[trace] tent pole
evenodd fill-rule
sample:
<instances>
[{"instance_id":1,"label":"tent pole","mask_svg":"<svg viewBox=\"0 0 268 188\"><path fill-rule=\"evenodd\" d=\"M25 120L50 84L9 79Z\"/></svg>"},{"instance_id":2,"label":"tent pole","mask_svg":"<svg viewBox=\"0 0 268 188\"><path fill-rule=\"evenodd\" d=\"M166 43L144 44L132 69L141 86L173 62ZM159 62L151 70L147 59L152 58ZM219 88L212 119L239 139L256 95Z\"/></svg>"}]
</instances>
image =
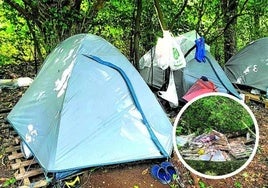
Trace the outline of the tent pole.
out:
<instances>
[{"instance_id":1,"label":"tent pole","mask_svg":"<svg viewBox=\"0 0 268 188\"><path fill-rule=\"evenodd\" d=\"M85 56L101 64L112 68L119 72L121 74L127 85L131 95L137 108L140 112L142 116L143 122L145 125L150 135L152 140L156 146L165 157L169 157L169 155L165 150L157 138L149 124L145 115L137 98L133 87L128 77L122 69L111 63L103 60L98 57L91 55L90 56L84 55Z\"/></svg>"}]
</instances>

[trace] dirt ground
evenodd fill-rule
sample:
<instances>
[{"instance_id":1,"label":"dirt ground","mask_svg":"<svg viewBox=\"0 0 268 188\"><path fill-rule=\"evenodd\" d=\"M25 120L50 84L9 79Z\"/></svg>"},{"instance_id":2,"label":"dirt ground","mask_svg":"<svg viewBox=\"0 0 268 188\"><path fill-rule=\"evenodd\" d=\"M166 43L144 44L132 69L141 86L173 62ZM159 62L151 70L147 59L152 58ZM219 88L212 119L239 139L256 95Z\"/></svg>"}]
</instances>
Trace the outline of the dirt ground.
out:
<instances>
[{"instance_id":1,"label":"dirt ground","mask_svg":"<svg viewBox=\"0 0 268 188\"><path fill-rule=\"evenodd\" d=\"M268 187L268 109L264 109L263 104L258 104L253 102L248 104L257 119L260 131L260 138L258 150L253 160L243 171L236 175L229 178L217 180L206 179L193 174L184 167L175 154L173 154L171 161L179 170L181 179L185 186L191 188L201 187L220 188L232 187L237 188L263 188ZM86 170L87 171L80 176L80 184L76 187L95 188L148 188L152 187L156 188L173 187L171 188L180 187L174 181L169 185L164 185L160 183L151 176L150 171L151 166L161 162L161 160L151 160L149 161L145 161L135 162L128 164L117 165ZM8 113L2 111L12 108L23 94L26 88L18 88L16 89L3 89L0 93L0 173L0 188L2 183L13 177L14 171L12 171L5 150L9 141L8 135L5 135L1 128L5 125L4 121ZM23 64L21 65L0 67L0 78L12 78L24 76L34 77L34 68L28 64ZM13 187L17 187L20 182L16 182ZM63 185L60 187L67 187ZM47 187L53 187L52 185Z\"/></svg>"},{"instance_id":2,"label":"dirt ground","mask_svg":"<svg viewBox=\"0 0 268 188\"><path fill-rule=\"evenodd\" d=\"M174 154L172 160L173 164L178 167L178 168L181 173L181 178L185 186L191 188L201 187L202 188L206 187L215 188L225 188L229 187L240 188L264 188L268 187L268 141L267 143L268 135L268 110L263 108L262 105L254 104L250 106L258 122L260 130L260 141L258 150L252 162L242 171L236 175L229 178L217 180L206 179L193 174L186 169ZM135 164L131 166L127 166L112 168L102 168L92 172L87 177L84 181L84 187L93 187L91 188L100 187L130 187L144 188L153 187L157 188L166 187L175 187L176 183L171 183L171 185L161 185L158 181L153 179L150 174L150 168L153 164L152 160L151 163ZM154 161L155 164L160 161Z\"/></svg>"}]
</instances>

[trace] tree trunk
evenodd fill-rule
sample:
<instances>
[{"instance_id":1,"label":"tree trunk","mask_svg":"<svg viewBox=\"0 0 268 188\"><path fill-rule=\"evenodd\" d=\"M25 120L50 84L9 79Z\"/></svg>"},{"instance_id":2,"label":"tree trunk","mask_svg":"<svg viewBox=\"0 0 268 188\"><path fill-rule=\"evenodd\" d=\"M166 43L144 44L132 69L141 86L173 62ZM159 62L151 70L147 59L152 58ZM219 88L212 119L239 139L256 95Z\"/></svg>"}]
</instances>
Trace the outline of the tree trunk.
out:
<instances>
[{"instance_id":1,"label":"tree trunk","mask_svg":"<svg viewBox=\"0 0 268 188\"><path fill-rule=\"evenodd\" d=\"M139 71L139 68L138 63L140 58L139 49L140 33L141 14L142 12L142 0L138 0L136 1L137 3L137 7L135 19L135 23L134 36L134 64L135 68Z\"/></svg>"},{"instance_id":2,"label":"tree trunk","mask_svg":"<svg viewBox=\"0 0 268 188\"><path fill-rule=\"evenodd\" d=\"M34 54L37 55L37 56L41 63L42 62L44 61L43 55L42 57L41 47L36 35L36 33L34 27L36 27L32 24L31 23L28 19L27 21L26 19L27 25L31 34L33 38L35 51ZM37 69L39 68L35 67L36 68L36 72L37 74Z\"/></svg>"},{"instance_id":3,"label":"tree trunk","mask_svg":"<svg viewBox=\"0 0 268 188\"><path fill-rule=\"evenodd\" d=\"M236 52L236 29L237 19L236 19L238 4L238 0L222 0L222 10L224 14L225 12L223 19L223 23L227 26L224 31L224 62L228 61Z\"/></svg>"},{"instance_id":4,"label":"tree trunk","mask_svg":"<svg viewBox=\"0 0 268 188\"><path fill-rule=\"evenodd\" d=\"M267 8L267 6L265 7L261 7L263 8L258 7L254 7L253 12L254 10L253 17L253 21L252 28L251 28L253 32L252 33L253 36L250 37L254 39L258 38L258 36L261 36L260 27L261 29L260 20L261 15L265 14L265 8ZM258 1L260 0L255 0L254 3L255 4L259 3Z\"/></svg>"}]
</instances>

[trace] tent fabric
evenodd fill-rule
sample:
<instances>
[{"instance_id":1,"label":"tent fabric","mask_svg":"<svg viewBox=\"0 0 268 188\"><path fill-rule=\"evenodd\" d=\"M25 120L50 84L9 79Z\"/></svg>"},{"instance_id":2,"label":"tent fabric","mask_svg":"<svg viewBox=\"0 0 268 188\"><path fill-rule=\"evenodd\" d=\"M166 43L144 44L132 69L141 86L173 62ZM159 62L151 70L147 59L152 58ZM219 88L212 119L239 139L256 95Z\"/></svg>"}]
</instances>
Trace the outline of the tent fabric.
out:
<instances>
[{"instance_id":1,"label":"tent fabric","mask_svg":"<svg viewBox=\"0 0 268 188\"><path fill-rule=\"evenodd\" d=\"M221 67L209 51L209 46L205 44L206 54L204 62L200 62L195 59L195 50L192 50L185 58L187 63L185 67L173 72L177 92L177 96L180 98L186 94L186 93L197 80L203 76L207 77L210 81L214 83L216 87L218 92L228 93L240 98L238 93L230 81ZM157 66L157 59L155 55L155 47L154 47L144 55L143 55L139 62L140 68L140 73L148 85L154 88L158 89L162 88L166 81L167 71L162 69ZM180 45L184 55L190 51L195 45L195 40L200 37L195 31L191 31L180 36L174 38Z\"/></svg>"},{"instance_id":2,"label":"tent fabric","mask_svg":"<svg viewBox=\"0 0 268 188\"><path fill-rule=\"evenodd\" d=\"M205 80L201 78L200 77L195 83L187 92L182 98L183 99L188 102L189 101L194 98L202 94L213 92L217 92L217 90L213 82L209 81L210 80Z\"/></svg>"},{"instance_id":3,"label":"tent fabric","mask_svg":"<svg viewBox=\"0 0 268 188\"><path fill-rule=\"evenodd\" d=\"M235 55L230 58L226 63L224 69L228 77L232 83L247 86L258 89L262 91L266 91L268 87L268 78L267 74L268 70L268 37L264 37L253 42L246 46L242 49Z\"/></svg>"},{"instance_id":4,"label":"tent fabric","mask_svg":"<svg viewBox=\"0 0 268 188\"><path fill-rule=\"evenodd\" d=\"M237 97L237 98L241 98L240 97L238 93L230 81L227 77L220 65L217 62L213 56L207 51L206 54L206 59L205 63L199 63L197 60L193 59L189 61L187 65L183 70L182 80L181 87L179 85L177 90L181 92L181 95L185 94L196 81L203 76L207 77L209 81L213 82L218 92L229 93Z\"/></svg>"},{"instance_id":5,"label":"tent fabric","mask_svg":"<svg viewBox=\"0 0 268 188\"><path fill-rule=\"evenodd\" d=\"M166 158L172 153L172 125L152 92L132 64L112 45L100 37L89 34L78 34L67 39L57 46L50 54L45 61L42 68L26 92L8 115L8 120L31 151L33 155L46 172L57 173L67 173L85 168L98 166L115 164L147 159ZM107 62L109 66L102 63Z\"/></svg>"}]
</instances>

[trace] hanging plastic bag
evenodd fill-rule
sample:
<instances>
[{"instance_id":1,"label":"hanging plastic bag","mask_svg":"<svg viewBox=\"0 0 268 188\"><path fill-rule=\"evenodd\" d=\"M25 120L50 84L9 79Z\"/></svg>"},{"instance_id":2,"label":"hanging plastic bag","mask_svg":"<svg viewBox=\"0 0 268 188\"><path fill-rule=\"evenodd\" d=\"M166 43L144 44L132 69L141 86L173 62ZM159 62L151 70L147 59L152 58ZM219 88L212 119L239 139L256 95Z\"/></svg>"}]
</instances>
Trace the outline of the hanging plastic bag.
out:
<instances>
[{"instance_id":1,"label":"hanging plastic bag","mask_svg":"<svg viewBox=\"0 0 268 188\"><path fill-rule=\"evenodd\" d=\"M174 79L173 71L170 71L169 80L169 82L168 87L166 91L160 91L158 92L158 96L168 101L171 107L177 107L178 105L178 98L177 94L176 87Z\"/></svg>"},{"instance_id":2,"label":"hanging plastic bag","mask_svg":"<svg viewBox=\"0 0 268 188\"><path fill-rule=\"evenodd\" d=\"M170 43L169 39L164 37L165 38L158 38L157 43L155 49L156 62L158 66L159 67L163 70L167 69L169 66L169 60L170 48L169 50Z\"/></svg>"},{"instance_id":3,"label":"hanging plastic bag","mask_svg":"<svg viewBox=\"0 0 268 188\"><path fill-rule=\"evenodd\" d=\"M186 66L186 61L184 57L184 55L181 49L179 42L172 36L170 32L168 32L168 34L170 38L171 42L170 57L170 66L171 70L177 70L182 68Z\"/></svg>"},{"instance_id":4,"label":"hanging plastic bag","mask_svg":"<svg viewBox=\"0 0 268 188\"><path fill-rule=\"evenodd\" d=\"M179 44L169 31L163 31L163 38L159 38L157 42L156 49L157 63L160 68L164 70L169 67L172 69L170 70L177 70L182 68L186 66L186 61L183 54Z\"/></svg>"}]
</instances>

